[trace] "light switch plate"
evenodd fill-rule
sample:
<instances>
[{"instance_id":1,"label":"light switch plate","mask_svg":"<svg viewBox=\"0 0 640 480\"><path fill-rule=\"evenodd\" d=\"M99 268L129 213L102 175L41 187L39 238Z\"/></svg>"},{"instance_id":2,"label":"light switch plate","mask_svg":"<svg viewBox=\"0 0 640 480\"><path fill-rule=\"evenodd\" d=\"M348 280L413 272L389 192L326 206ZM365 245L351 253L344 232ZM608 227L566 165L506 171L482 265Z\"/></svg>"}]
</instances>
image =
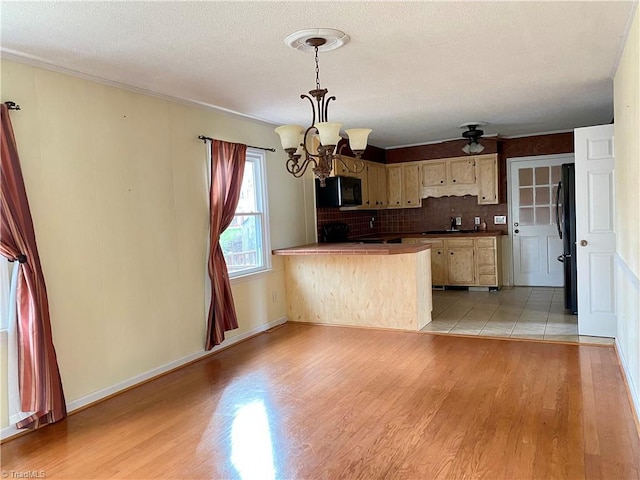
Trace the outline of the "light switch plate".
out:
<instances>
[{"instance_id":1,"label":"light switch plate","mask_svg":"<svg viewBox=\"0 0 640 480\"><path fill-rule=\"evenodd\" d=\"M497 225L505 225L506 223L506 216L494 216L494 224Z\"/></svg>"}]
</instances>

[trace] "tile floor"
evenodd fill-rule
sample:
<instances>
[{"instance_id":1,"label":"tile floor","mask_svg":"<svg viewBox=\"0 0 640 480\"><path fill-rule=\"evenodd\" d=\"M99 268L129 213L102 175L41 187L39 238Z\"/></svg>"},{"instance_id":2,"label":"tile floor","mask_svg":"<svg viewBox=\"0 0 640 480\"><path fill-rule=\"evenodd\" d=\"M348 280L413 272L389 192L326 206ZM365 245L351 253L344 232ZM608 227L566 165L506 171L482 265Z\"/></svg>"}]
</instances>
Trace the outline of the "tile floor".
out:
<instances>
[{"instance_id":1,"label":"tile floor","mask_svg":"<svg viewBox=\"0 0 640 480\"><path fill-rule=\"evenodd\" d=\"M453 290L433 290L433 302L432 321L421 331L439 333L500 337L612 345L614 339L583 336L578 335L577 316L566 314L564 307L564 294L562 288L526 287L510 287L497 292Z\"/></svg>"}]
</instances>

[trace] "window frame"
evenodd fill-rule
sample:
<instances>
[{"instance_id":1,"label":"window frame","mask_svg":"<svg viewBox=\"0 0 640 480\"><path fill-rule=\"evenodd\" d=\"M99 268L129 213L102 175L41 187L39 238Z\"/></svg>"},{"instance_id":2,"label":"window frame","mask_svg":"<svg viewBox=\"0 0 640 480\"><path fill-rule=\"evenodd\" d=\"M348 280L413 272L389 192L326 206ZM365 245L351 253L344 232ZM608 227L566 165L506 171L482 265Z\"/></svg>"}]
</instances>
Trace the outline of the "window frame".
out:
<instances>
[{"instance_id":1,"label":"window frame","mask_svg":"<svg viewBox=\"0 0 640 480\"><path fill-rule=\"evenodd\" d=\"M262 264L257 267L245 269L234 272L228 271L229 278L232 283L236 280L259 275L272 270L268 208L266 164L266 156L263 150L247 147L245 162L252 162L254 165L256 196L258 211L254 212L236 212L233 216L254 216L258 217L260 221L261 237L261 246Z\"/></svg>"}]
</instances>

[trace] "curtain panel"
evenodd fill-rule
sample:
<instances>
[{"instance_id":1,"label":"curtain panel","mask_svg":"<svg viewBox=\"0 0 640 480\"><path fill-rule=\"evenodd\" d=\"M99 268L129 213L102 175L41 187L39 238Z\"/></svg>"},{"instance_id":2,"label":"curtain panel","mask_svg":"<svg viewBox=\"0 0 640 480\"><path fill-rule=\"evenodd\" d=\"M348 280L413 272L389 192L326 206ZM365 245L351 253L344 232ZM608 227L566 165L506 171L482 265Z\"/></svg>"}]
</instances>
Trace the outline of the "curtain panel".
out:
<instances>
[{"instance_id":1,"label":"curtain panel","mask_svg":"<svg viewBox=\"0 0 640 480\"><path fill-rule=\"evenodd\" d=\"M66 415L66 406L52 336L46 285L40 262L32 220L13 131L7 107L2 103L1 109L0 228L0 255L20 263L16 297L17 309L17 321L18 381L22 411L35 413L15 424L19 428L33 429L63 419Z\"/></svg>"},{"instance_id":2,"label":"curtain panel","mask_svg":"<svg viewBox=\"0 0 640 480\"><path fill-rule=\"evenodd\" d=\"M225 338L224 332L238 328L238 323L228 274L228 270L219 241L221 235L233 220L238 203L241 190L246 158L246 145L231 143L213 139L211 148L210 217L210 248L208 264L208 272L211 279L211 301L208 314L206 342L206 350L211 350L215 345L219 345Z\"/></svg>"}]
</instances>

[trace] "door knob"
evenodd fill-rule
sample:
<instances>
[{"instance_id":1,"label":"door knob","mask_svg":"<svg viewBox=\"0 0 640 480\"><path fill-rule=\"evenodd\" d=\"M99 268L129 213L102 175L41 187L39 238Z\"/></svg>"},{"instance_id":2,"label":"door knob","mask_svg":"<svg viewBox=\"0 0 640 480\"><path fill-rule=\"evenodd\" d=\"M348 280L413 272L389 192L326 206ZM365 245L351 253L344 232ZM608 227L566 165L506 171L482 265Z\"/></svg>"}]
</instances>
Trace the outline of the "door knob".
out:
<instances>
[{"instance_id":1,"label":"door knob","mask_svg":"<svg viewBox=\"0 0 640 480\"><path fill-rule=\"evenodd\" d=\"M584 240L581 240L580 243L581 247L582 245L583 247L588 245L588 241Z\"/></svg>"},{"instance_id":2,"label":"door knob","mask_svg":"<svg viewBox=\"0 0 640 480\"><path fill-rule=\"evenodd\" d=\"M519 232L519 229L515 229L514 232L516 234L520 233Z\"/></svg>"}]
</instances>

